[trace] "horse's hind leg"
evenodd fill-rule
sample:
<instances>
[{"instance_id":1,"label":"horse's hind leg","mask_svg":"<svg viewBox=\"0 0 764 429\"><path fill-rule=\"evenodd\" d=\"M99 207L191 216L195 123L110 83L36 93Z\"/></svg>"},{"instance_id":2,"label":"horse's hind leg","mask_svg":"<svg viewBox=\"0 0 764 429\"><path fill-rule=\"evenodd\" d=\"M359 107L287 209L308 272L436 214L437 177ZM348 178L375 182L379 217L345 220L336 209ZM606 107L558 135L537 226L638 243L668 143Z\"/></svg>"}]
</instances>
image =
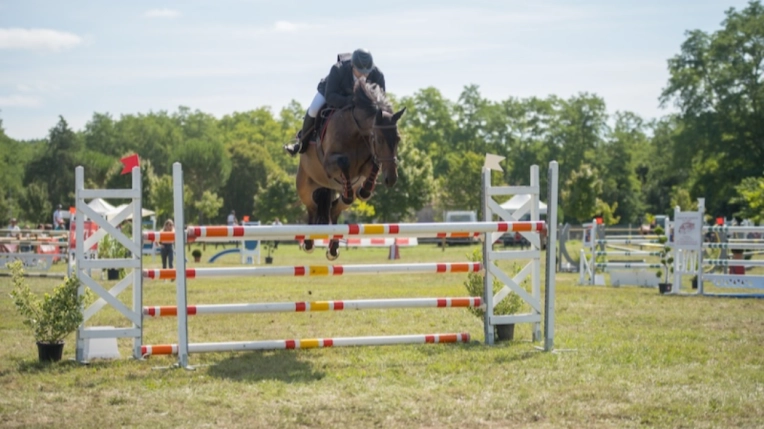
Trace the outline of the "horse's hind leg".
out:
<instances>
[{"instance_id":1,"label":"horse's hind leg","mask_svg":"<svg viewBox=\"0 0 764 429\"><path fill-rule=\"evenodd\" d=\"M314 223L321 225L328 225L330 222L331 198L332 190L325 188L318 188L313 193L313 199L317 207L316 215Z\"/></svg>"},{"instance_id":2,"label":"horse's hind leg","mask_svg":"<svg viewBox=\"0 0 764 429\"><path fill-rule=\"evenodd\" d=\"M332 202L330 215L332 224L337 224L341 213L348 208L349 204L344 204L340 197ZM329 241L329 246L327 252L327 259L332 260L336 260L339 256L339 240L333 239Z\"/></svg>"},{"instance_id":3,"label":"horse's hind leg","mask_svg":"<svg viewBox=\"0 0 764 429\"><path fill-rule=\"evenodd\" d=\"M312 253L314 249L314 240L310 239L304 239L302 246L302 250L308 253ZM308 225L311 225L315 223L315 219L316 215L315 212L309 209L308 212Z\"/></svg>"},{"instance_id":4,"label":"horse's hind leg","mask_svg":"<svg viewBox=\"0 0 764 429\"><path fill-rule=\"evenodd\" d=\"M312 195L312 200L316 207L314 211L309 210L308 217L308 225L323 224L328 224L330 219L330 205L331 191L326 188L317 188ZM314 240L310 239L305 239L303 243L303 250L309 253L313 251L314 247Z\"/></svg>"}]
</instances>

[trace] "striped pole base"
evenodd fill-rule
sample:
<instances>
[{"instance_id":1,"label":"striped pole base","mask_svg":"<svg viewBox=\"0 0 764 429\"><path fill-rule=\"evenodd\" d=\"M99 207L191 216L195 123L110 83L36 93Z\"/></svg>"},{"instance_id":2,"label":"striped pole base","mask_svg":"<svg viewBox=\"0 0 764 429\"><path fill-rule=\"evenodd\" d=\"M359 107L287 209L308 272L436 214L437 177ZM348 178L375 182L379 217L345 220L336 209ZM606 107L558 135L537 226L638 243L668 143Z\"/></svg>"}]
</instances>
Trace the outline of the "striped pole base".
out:
<instances>
[{"instance_id":1,"label":"striped pole base","mask_svg":"<svg viewBox=\"0 0 764 429\"><path fill-rule=\"evenodd\" d=\"M189 343L187 352L192 353L241 351L264 350L295 349L323 348L328 347L369 346L408 344L465 343L470 342L470 335L466 333L449 333L445 334L433 334L389 336L353 337L292 340L278 340L247 342ZM154 355L176 355L178 351L178 344L166 344L164 345L146 345L141 347L141 352L143 357Z\"/></svg>"},{"instance_id":2,"label":"striped pole base","mask_svg":"<svg viewBox=\"0 0 764 429\"><path fill-rule=\"evenodd\" d=\"M452 308L479 307L483 304L481 297L457 297L453 298L424 298L360 300L298 302L267 303L200 305L187 306L187 315L218 314L264 313L281 312L305 312L380 309L405 308ZM177 306L150 306L142 308L145 316L158 317L177 316Z\"/></svg>"}]
</instances>

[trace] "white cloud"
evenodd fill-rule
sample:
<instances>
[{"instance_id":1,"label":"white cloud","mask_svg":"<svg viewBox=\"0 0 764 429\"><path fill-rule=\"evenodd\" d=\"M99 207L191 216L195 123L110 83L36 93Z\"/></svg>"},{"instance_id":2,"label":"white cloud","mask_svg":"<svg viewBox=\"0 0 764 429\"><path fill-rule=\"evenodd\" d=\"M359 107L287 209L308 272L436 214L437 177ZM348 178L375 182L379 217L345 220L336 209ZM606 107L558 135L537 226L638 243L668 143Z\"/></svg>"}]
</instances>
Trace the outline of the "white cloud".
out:
<instances>
[{"instance_id":1,"label":"white cloud","mask_svg":"<svg viewBox=\"0 0 764 429\"><path fill-rule=\"evenodd\" d=\"M162 9L153 9L149 10L144 13L144 17L151 18L177 18L181 13L177 10L164 8Z\"/></svg>"},{"instance_id":2,"label":"white cloud","mask_svg":"<svg viewBox=\"0 0 764 429\"><path fill-rule=\"evenodd\" d=\"M0 28L0 49L42 50L51 50L56 51L71 48L82 43L83 39L75 34L71 33L47 29Z\"/></svg>"},{"instance_id":3,"label":"white cloud","mask_svg":"<svg viewBox=\"0 0 764 429\"><path fill-rule=\"evenodd\" d=\"M293 32L298 30L302 26L299 24L297 24L286 21L277 21L274 25L273 30L276 32Z\"/></svg>"},{"instance_id":4,"label":"white cloud","mask_svg":"<svg viewBox=\"0 0 764 429\"><path fill-rule=\"evenodd\" d=\"M12 95L10 96L0 96L0 107L36 107L41 105L41 102L39 98L35 97L16 95Z\"/></svg>"}]
</instances>

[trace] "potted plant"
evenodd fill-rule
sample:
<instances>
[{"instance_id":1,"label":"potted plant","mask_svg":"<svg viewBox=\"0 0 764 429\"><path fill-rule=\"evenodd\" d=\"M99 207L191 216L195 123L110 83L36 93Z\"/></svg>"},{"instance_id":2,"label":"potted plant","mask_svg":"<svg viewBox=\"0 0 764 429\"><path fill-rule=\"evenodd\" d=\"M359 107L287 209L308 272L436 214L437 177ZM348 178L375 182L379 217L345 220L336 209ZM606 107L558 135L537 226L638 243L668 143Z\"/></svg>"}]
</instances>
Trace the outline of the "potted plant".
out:
<instances>
[{"instance_id":1,"label":"potted plant","mask_svg":"<svg viewBox=\"0 0 764 429\"><path fill-rule=\"evenodd\" d=\"M82 308L89 293L78 297L78 289L81 283L76 277L66 278L63 283L53 289L52 293L47 293L40 297L33 293L25 281L23 265L19 260L9 265L11 267L13 288L10 294L20 315L26 319L22 322L33 330L38 349L38 359L42 362L50 361L55 362L61 360L65 337L76 330L83 321Z\"/></svg>"},{"instance_id":2,"label":"potted plant","mask_svg":"<svg viewBox=\"0 0 764 429\"><path fill-rule=\"evenodd\" d=\"M517 313L522 308L523 302L522 298L518 295L514 293L510 293L510 295L495 306L493 312L494 315L508 315ZM470 296L483 296L484 292L484 276L479 273L469 273L467 279L464 284ZM496 325L496 329L495 334L497 341L511 341L514 337L514 324ZM473 262L482 262L482 251L476 248L472 253L466 256ZM484 317L485 311L479 308L468 308L472 314L481 319ZM504 285L494 278L493 283L494 290L500 289ZM514 269L515 273L519 272L519 267L515 265Z\"/></svg>"},{"instance_id":3,"label":"potted plant","mask_svg":"<svg viewBox=\"0 0 764 429\"><path fill-rule=\"evenodd\" d=\"M674 259L671 253L672 247L668 244L668 238L665 234L665 230L660 226L655 228L654 232L658 237L658 241L662 246L659 257L660 257L660 265L663 267L656 272L656 277L663 280L663 282L659 282L659 293L664 294L670 292L672 289L672 283L669 282L669 276L674 270L673 265Z\"/></svg>"},{"instance_id":4,"label":"potted plant","mask_svg":"<svg viewBox=\"0 0 764 429\"><path fill-rule=\"evenodd\" d=\"M121 244L118 240L107 234L99 243L98 248L98 259L126 259L129 254L128 249ZM107 276L108 280L118 280L124 277L126 270L124 269L111 268L107 270Z\"/></svg>"},{"instance_id":5,"label":"potted plant","mask_svg":"<svg viewBox=\"0 0 764 429\"><path fill-rule=\"evenodd\" d=\"M267 264L271 264L273 263L273 259L272 255L276 248L273 241L267 241L266 242L262 242L267 251L267 255L265 258L265 263Z\"/></svg>"},{"instance_id":6,"label":"potted plant","mask_svg":"<svg viewBox=\"0 0 764 429\"><path fill-rule=\"evenodd\" d=\"M202 252L200 249L195 249L192 251L192 255L193 257L195 262L201 262Z\"/></svg>"}]
</instances>

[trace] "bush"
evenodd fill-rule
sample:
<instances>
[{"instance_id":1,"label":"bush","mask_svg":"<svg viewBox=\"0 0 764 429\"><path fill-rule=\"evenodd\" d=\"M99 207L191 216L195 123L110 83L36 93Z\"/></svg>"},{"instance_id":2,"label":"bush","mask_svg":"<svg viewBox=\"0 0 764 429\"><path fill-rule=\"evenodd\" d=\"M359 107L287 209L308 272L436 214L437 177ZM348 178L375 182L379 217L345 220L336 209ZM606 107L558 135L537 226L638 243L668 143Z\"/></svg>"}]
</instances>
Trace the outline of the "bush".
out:
<instances>
[{"instance_id":1,"label":"bush","mask_svg":"<svg viewBox=\"0 0 764 429\"><path fill-rule=\"evenodd\" d=\"M524 302L522 298L515 293L510 293L507 297L495 306L493 313L495 315L507 315L514 314L520 311ZM484 276L479 273L469 273L467 279L464 284L470 296L483 296L484 292ZM473 262L482 262L482 251L476 248L471 254L467 254L468 259ZM479 318L483 318L485 313L481 308L469 308L470 312ZM493 284L494 293L504 286L501 282L494 278ZM513 271L515 274L521 270L517 265L513 265Z\"/></svg>"},{"instance_id":2,"label":"bush","mask_svg":"<svg viewBox=\"0 0 764 429\"><path fill-rule=\"evenodd\" d=\"M202 255L202 251L198 249L194 249L192 252L192 256L195 258L200 258Z\"/></svg>"},{"instance_id":3,"label":"bush","mask_svg":"<svg viewBox=\"0 0 764 429\"><path fill-rule=\"evenodd\" d=\"M12 275L13 289L10 294L18 311L25 319L23 323L34 331L35 341L43 343L61 343L66 336L75 331L83 321L82 307L85 303L86 295L78 296L78 289L81 282L75 277L65 278L64 282L55 288L51 294L46 293L42 298L32 293L24 278L23 264L19 261L10 264Z\"/></svg>"}]
</instances>

